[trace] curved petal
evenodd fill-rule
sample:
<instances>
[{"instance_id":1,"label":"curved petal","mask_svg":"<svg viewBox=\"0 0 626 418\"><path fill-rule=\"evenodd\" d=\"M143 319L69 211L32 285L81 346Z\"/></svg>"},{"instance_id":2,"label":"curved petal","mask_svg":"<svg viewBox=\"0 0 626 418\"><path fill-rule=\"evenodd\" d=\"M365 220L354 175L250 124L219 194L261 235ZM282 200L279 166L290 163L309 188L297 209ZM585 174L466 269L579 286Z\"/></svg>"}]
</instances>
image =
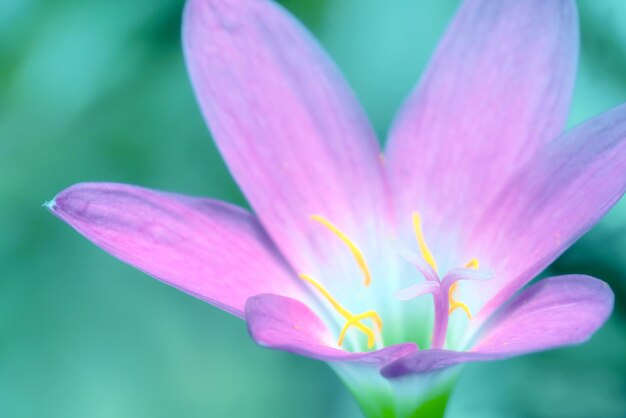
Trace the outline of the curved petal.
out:
<instances>
[{"instance_id":1,"label":"curved petal","mask_svg":"<svg viewBox=\"0 0 626 418\"><path fill-rule=\"evenodd\" d=\"M387 161L392 193L396 203L398 219L408 225L412 211L419 210L423 217L426 237L435 253L448 251L455 242L455 230L463 233L516 169L521 166L543 145L561 133L566 119L573 87L578 51L578 31L576 6L573 0L466 0L458 11L419 85L401 109L390 134Z\"/></svg>"},{"instance_id":2,"label":"curved petal","mask_svg":"<svg viewBox=\"0 0 626 418\"><path fill-rule=\"evenodd\" d=\"M588 276L578 275L566 275L544 279L524 290L509 303L496 313L495 317L486 324L472 351L483 353L503 353L510 355L538 351L560 346L578 344L587 341L595 331L601 327L613 311L614 294L605 282Z\"/></svg>"},{"instance_id":3,"label":"curved petal","mask_svg":"<svg viewBox=\"0 0 626 418\"><path fill-rule=\"evenodd\" d=\"M497 313L493 320L487 323L473 348L467 352L458 352L446 350L431 350L416 352L387 365L381 372L385 377L397 377L414 373L426 373L466 362L497 360L558 347L583 343L608 319L613 308L614 296L607 284L589 276L571 275L545 279L523 291L506 306Z\"/></svg>"},{"instance_id":4,"label":"curved petal","mask_svg":"<svg viewBox=\"0 0 626 418\"><path fill-rule=\"evenodd\" d=\"M430 373L463 363L484 360L496 360L494 356L468 352L460 352L448 350L437 349L420 351L401 358L389 364L381 369L381 373L384 377L391 378L396 378L414 374Z\"/></svg>"},{"instance_id":5,"label":"curved petal","mask_svg":"<svg viewBox=\"0 0 626 418\"><path fill-rule=\"evenodd\" d=\"M319 261L333 264L338 251L346 251L344 244L309 217L313 214L321 215L336 225L368 255L375 252L367 249L364 237L370 236L382 220L386 201L378 144L371 126L349 87L335 66L307 31L272 0L189 0L185 9L183 37L186 60L198 101L216 142L233 175L268 232L286 257L298 271L316 274ZM328 268L337 278L352 281L359 271L348 255L350 271L336 264Z\"/></svg>"},{"instance_id":6,"label":"curved petal","mask_svg":"<svg viewBox=\"0 0 626 418\"><path fill-rule=\"evenodd\" d=\"M301 302L291 298L270 294L264 294L249 299L246 305L246 319L251 337L261 346L290 352L328 362L356 362L379 367L401 357L417 350L417 346L412 343L400 344L369 352L353 353L341 350L336 345L326 326L314 312Z\"/></svg>"},{"instance_id":7,"label":"curved petal","mask_svg":"<svg viewBox=\"0 0 626 418\"><path fill-rule=\"evenodd\" d=\"M490 281L467 287L470 298L479 306L497 294L485 308L486 315L495 309L544 268L598 221L619 200L626 190L626 104L592 119L548 144L539 154L513 177L502 191L493 201L477 225L468 242L470 250L494 276Z\"/></svg>"},{"instance_id":8,"label":"curved petal","mask_svg":"<svg viewBox=\"0 0 626 418\"><path fill-rule=\"evenodd\" d=\"M220 202L165 193L122 184L86 183L72 186L59 194L48 206L52 212L98 246L114 256L168 284L243 318L244 302L251 296L269 291L307 300L306 294L254 217L242 209Z\"/></svg>"}]
</instances>

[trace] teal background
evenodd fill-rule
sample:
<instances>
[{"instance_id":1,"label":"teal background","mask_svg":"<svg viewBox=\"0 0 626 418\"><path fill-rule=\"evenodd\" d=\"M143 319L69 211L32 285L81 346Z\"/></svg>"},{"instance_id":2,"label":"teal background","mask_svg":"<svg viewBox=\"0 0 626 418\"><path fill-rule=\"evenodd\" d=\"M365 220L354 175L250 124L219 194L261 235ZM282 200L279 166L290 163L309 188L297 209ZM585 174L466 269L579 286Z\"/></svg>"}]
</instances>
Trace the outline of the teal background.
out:
<instances>
[{"instance_id":1,"label":"teal background","mask_svg":"<svg viewBox=\"0 0 626 418\"><path fill-rule=\"evenodd\" d=\"M118 181L246 204L219 156L202 121L185 72L179 39L181 0L1 0L0 5L0 417L344 417L359 416L354 402L327 366L310 360L259 348L249 340L243 322L156 281L110 257L46 212L40 205L63 188L80 181ZM616 309L610 321L588 344L496 363L467 365L449 405L448 417L626 417L626 200L552 266L550 273L582 272L608 280L616 294ZM361 99L382 138L399 103L420 75L457 2L450 0L409 1L343 0L291 0L283 3L308 26L337 61ZM579 1L582 30L581 62L570 121L570 126L626 100L626 3L621 0Z\"/></svg>"}]
</instances>

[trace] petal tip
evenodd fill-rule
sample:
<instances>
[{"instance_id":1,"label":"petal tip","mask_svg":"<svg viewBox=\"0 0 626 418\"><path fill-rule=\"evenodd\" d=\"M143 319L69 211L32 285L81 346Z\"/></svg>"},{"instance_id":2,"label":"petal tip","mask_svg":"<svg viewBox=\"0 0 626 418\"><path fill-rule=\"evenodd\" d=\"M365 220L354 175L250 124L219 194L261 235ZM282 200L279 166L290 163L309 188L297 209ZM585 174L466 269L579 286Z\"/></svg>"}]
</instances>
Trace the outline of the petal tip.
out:
<instances>
[{"instance_id":1,"label":"petal tip","mask_svg":"<svg viewBox=\"0 0 626 418\"><path fill-rule=\"evenodd\" d=\"M52 212L54 212L56 208L56 197L49 201L45 201L42 205L42 206Z\"/></svg>"},{"instance_id":2,"label":"petal tip","mask_svg":"<svg viewBox=\"0 0 626 418\"><path fill-rule=\"evenodd\" d=\"M93 186L100 186L102 185L83 183L77 183L61 191L50 201L43 204L49 211L58 216L64 215L69 216L73 216L77 215L80 202L86 199L87 195L86 191L97 188Z\"/></svg>"},{"instance_id":3,"label":"petal tip","mask_svg":"<svg viewBox=\"0 0 626 418\"><path fill-rule=\"evenodd\" d=\"M48 210L52 213L58 216L62 213L67 211L68 206L71 206L72 198L78 196L76 192L80 192L81 188L82 190L87 183L80 183L69 186L58 193L52 200L44 202L42 206Z\"/></svg>"}]
</instances>

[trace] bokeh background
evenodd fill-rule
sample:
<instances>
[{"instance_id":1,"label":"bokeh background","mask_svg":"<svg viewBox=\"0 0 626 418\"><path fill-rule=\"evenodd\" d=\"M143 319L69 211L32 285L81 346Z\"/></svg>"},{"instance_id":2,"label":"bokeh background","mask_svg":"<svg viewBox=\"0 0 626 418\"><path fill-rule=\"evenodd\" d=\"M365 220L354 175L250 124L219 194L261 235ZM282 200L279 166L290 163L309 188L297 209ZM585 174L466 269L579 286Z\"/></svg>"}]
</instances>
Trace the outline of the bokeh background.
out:
<instances>
[{"instance_id":1,"label":"bokeh background","mask_svg":"<svg viewBox=\"0 0 626 418\"><path fill-rule=\"evenodd\" d=\"M248 338L243 322L154 280L105 254L45 211L40 205L68 185L82 181L118 181L246 204L216 150L201 119L185 71L179 39L182 0L0 0L0 417L151 417L355 417L360 415L350 396L325 364L256 347ZM608 280L618 300L612 320L588 344L496 363L467 365L451 401L448 417L626 417L626 200L552 266L550 273L583 272ZM344 71L364 105L382 139L400 101L417 80L458 1L449 0L292 0L282 2L313 31ZM626 100L626 4L623 0L579 1L582 32L581 60L570 126Z\"/></svg>"}]
</instances>

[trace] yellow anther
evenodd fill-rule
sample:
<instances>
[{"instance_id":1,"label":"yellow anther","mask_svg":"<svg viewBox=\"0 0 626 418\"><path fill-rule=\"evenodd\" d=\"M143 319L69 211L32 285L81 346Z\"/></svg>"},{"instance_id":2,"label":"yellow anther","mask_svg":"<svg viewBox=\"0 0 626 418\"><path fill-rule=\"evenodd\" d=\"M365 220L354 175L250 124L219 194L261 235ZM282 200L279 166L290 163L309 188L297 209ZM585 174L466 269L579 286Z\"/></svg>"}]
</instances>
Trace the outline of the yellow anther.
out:
<instances>
[{"instance_id":1,"label":"yellow anther","mask_svg":"<svg viewBox=\"0 0 626 418\"><path fill-rule=\"evenodd\" d=\"M465 268L477 270L479 267L479 260L476 258L472 258L465 266Z\"/></svg>"},{"instance_id":2,"label":"yellow anther","mask_svg":"<svg viewBox=\"0 0 626 418\"><path fill-rule=\"evenodd\" d=\"M457 301L453 298L453 294L456 290L458 286L458 282L456 282L450 286L449 291L449 314L452 314L457 308L461 308L465 312L469 319L473 319L469 308L464 302Z\"/></svg>"},{"instance_id":3,"label":"yellow anther","mask_svg":"<svg viewBox=\"0 0 626 418\"><path fill-rule=\"evenodd\" d=\"M371 282L371 274L368 267L362 252L352 240L337 227L325 218L319 215L311 215L311 219L316 221L328 228L332 232L343 242L346 244L356 261L364 276L364 282L365 286L369 286Z\"/></svg>"},{"instance_id":4,"label":"yellow anther","mask_svg":"<svg viewBox=\"0 0 626 418\"><path fill-rule=\"evenodd\" d=\"M382 329L382 321L379 315L375 311L371 310L358 315L354 315L340 304L321 284L307 274L300 274L299 277L316 288L319 292L331 305L338 313L346 319L346 323L341 330L338 341L338 345L341 346L348 330L353 325L367 336L368 346L370 349L374 346L375 338L375 334L373 330L361 323L361 320L371 318L378 329L379 333Z\"/></svg>"},{"instance_id":5,"label":"yellow anther","mask_svg":"<svg viewBox=\"0 0 626 418\"><path fill-rule=\"evenodd\" d=\"M341 346L347 332L351 326L357 326L355 325L364 319L371 318L377 328L379 333L382 329L382 321L380 317L377 312L371 310L355 316L354 316L347 321L343 327L340 333L338 341L338 345ZM368 332L365 332L368 338L368 348L372 348L375 340L375 336L373 332L368 327Z\"/></svg>"},{"instance_id":6,"label":"yellow anther","mask_svg":"<svg viewBox=\"0 0 626 418\"><path fill-rule=\"evenodd\" d=\"M315 287L322 295L332 306L336 310L343 316L347 319L354 316L340 304L336 300L321 284L307 274L300 274L299 277Z\"/></svg>"},{"instance_id":7,"label":"yellow anther","mask_svg":"<svg viewBox=\"0 0 626 418\"><path fill-rule=\"evenodd\" d=\"M421 222L420 216L418 212L413 212L412 216L413 226L418 245L420 250L422 254L423 259L437 272L437 266L436 261L433 255L427 245L424 237Z\"/></svg>"}]
</instances>

